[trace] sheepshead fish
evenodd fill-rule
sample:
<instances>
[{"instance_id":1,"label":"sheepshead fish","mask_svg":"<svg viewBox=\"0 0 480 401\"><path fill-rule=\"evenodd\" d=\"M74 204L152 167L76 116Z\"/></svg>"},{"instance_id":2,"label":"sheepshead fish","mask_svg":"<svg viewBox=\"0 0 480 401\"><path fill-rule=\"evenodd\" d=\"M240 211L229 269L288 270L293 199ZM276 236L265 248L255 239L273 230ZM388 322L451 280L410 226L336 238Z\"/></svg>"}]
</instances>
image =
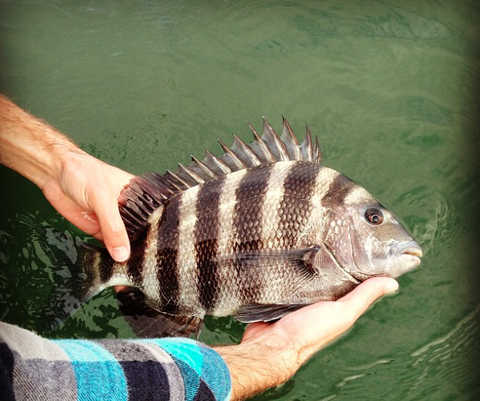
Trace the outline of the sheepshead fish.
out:
<instances>
[{"instance_id":1,"label":"sheepshead fish","mask_svg":"<svg viewBox=\"0 0 480 401\"><path fill-rule=\"evenodd\" d=\"M241 322L272 321L313 302L338 299L366 279L376 276L398 277L419 265L423 251L393 214L363 188L339 172L322 165L320 148L307 129L304 143L299 144L288 122L284 117L282 136L277 135L266 119L261 137L249 123L255 140L248 145L235 135L231 148L221 143L224 153L220 158L207 151L203 162L193 157L191 164L163 174L151 173L134 178L121 194L119 205L131 242L132 250L130 259L123 263L114 262L106 250L88 248L79 256L67 290L62 292L56 303L57 316L64 318L71 314L92 296L111 286L127 286L131 289L118 294L121 309L136 333L141 336L170 336L198 334L205 315L223 316L232 315Z\"/></svg>"}]
</instances>

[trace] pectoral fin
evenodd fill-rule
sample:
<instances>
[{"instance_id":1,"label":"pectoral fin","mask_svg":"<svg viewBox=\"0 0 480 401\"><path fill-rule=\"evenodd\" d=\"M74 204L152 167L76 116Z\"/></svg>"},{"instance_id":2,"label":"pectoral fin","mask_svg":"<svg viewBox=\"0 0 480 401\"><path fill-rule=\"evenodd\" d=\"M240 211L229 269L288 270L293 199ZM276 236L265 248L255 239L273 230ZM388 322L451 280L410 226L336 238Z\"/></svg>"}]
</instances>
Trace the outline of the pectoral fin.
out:
<instances>
[{"instance_id":1,"label":"pectoral fin","mask_svg":"<svg viewBox=\"0 0 480 401\"><path fill-rule=\"evenodd\" d=\"M272 250L266 249L240 253L235 255L216 259L217 262L234 261L246 271L251 271L260 270L264 271L268 269L277 269L279 265L287 266L297 273L297 277L312 277L318 273L314 267L313 262L317 253L321 249L316 244L311 247L307 247L299 249L285 250Z\"/></svg>"}]
</instances>

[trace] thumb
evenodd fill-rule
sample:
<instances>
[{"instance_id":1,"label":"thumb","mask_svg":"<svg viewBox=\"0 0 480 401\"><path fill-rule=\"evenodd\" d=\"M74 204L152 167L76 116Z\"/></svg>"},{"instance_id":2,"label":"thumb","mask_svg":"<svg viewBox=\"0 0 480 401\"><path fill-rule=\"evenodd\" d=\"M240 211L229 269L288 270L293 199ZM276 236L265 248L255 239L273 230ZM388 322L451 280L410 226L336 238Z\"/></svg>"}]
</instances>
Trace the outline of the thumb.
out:
<instances>
[{"instance_id":1,"label":"thumb","mask_svg":"<svg viewBox=\"0 0 480 401\"><path fill-rule=\"evenodd\" d=\"M112 258L118 262L125 262L130 256L130 243L125 226L121 217L118 207L111 207L111 205L117 205L117 199L113 197L112 199L104 202L96 207L95 209L100 226L103 241Z\"/></svg>"}]
</instances>

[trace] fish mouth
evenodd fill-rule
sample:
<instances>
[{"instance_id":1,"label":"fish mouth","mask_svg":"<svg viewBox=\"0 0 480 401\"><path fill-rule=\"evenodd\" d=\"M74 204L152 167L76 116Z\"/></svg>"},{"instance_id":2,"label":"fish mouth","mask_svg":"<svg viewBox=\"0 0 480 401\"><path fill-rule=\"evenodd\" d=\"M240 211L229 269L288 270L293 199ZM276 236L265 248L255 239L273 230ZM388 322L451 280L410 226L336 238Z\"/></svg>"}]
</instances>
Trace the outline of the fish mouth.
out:
<instances>
[{"instance_id":1,"label":"fish mouth","mask_svg":"<svg viewBox=\"0 0 480 401\"><path fill-rule=\"evenodd\" d=\"M406 243L398 248L398 252L405 262L409 261L412 266L415 267L421 263L421 259L423 255L423 252L419 244L415 241L411 241Z\"/></svg>"},{"instance_id":2,"label":"fish mouth","mask_svg":"<svg viewBox=\"0 0 480 401\"><path fill-rule=\"evenodd\" d=\"M398 260L397 265L401 265L403 267L389 270L376 273L363 273L357 265L358 270L352 271L345 269L343 270L360 283L374 277L391 277L396 278L404 273L413 269L421 264L421 259L423 255L422 249L416 241L412 240L407 242L400 243L395 250Z\"/></svg>"}]
</instances>

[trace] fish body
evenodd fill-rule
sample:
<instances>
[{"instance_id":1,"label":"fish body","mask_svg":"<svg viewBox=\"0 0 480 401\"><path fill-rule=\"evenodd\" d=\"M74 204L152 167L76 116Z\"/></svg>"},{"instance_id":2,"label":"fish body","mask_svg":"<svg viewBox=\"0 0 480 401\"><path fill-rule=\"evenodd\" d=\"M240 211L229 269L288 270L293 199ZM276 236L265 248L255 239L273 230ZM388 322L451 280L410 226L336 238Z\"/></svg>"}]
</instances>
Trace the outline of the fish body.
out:
<instances>
[{"instance_id":1,"label":"fish body","mask_svg":"<svg viewBox=\"0 0 480 401\"><path fill-rule=\"evenodd\" d=\"M121 307L135 331L141 335L187 335L198 330L205 315L224 316L233 315L242 322L271 321L303 306L317 301L338 299L369 277L380 276L397 277L420 264L421 249L392 213L363 188L337 171L322 165L318 142L313 143L309 131L303 144L299 145L285 118L282 136L278 136L266 120L261 138L252 127L255 141L248 146L236 136L231 149L222 144L225 154L218 159L209 152L202 162L194 158L190 165L165 174L148 174L134 178L122 194L119 204L131 240L132 250L130 259L123 263L114 262L105 250L89 250L80 257L77 265L83 269L85 280L72 289L75 307L62 307L64 313L69 314L89 297L109 286L128 286L133 290L118 294Z\"/></svg>"}]
</instances>

